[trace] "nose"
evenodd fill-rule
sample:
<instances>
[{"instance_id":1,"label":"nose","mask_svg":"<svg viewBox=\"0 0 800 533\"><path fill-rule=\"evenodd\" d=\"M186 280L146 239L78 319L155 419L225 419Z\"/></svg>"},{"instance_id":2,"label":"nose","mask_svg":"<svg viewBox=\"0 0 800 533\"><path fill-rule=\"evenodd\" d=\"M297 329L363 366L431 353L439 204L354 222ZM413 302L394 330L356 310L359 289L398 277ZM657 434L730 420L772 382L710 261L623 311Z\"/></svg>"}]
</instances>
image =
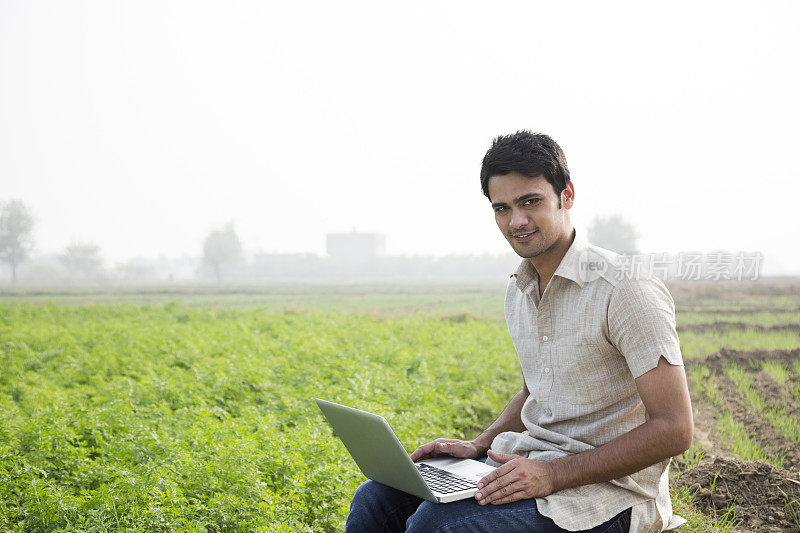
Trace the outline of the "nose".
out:
<instances>
[{"instance_id":1,"label":"nose","mask_svg":"<svg viewBox=\"0 0 800 533\"><path fill-rule=\"evenodd\" d=\"M528 224L529 220L527 216L523 211L519 210L512 210L512 214L510 222L510 229L519 229L524 228Z\"/></svg>"}]
</instances>

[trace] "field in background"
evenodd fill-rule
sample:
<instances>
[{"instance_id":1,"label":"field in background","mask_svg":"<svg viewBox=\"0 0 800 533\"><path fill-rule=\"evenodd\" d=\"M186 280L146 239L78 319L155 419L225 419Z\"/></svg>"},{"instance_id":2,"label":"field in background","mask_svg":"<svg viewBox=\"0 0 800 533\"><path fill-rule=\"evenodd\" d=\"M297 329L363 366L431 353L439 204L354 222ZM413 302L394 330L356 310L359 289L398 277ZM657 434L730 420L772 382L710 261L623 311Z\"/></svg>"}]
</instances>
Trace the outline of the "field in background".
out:
<instances>
[{"instance_id":1,"label":"field in background","mask_svg":"<svg viewBox=\"0 0 800 533\"><path fill-rule=\"evenodd\" d=\"M478 318L503 319L503 296L505 285L388 285L305 285L235 287L183 286L168 289L157 288L122 290L97 289L0 291L0 302L18 302L39 305L48 303L70 305L113 304L127 303L142 304L179 304L194 307L221 307L256 308L267 311L286 312L324 312L359 313L386 316L407 316L415 313L434 314L468 314Z\"/></svg>"},{"instance_id":2,"label":"field in background","mask_svg":"<svg viewBox=\"0 0 800 533\"><path fill-rule=\"evenodd\" d=\"M332 531L340 528L353 490L363 479L310 400L316 394L386 415L408 449L436 435L471 436L498 413L520 385L518 364L502 318L503 286L325 287L224 288L189 288L167 291L0 293L0 528L5 530L142 531ZM738 521L742 530L800 531L798 432L800 367L800 283L686 284L670 287L677 304L680 336L695 405L696 439L692 449L677 460L672 487L676 510L691 521L687 531L725 531Z\"/></svg>"}]
</instances>

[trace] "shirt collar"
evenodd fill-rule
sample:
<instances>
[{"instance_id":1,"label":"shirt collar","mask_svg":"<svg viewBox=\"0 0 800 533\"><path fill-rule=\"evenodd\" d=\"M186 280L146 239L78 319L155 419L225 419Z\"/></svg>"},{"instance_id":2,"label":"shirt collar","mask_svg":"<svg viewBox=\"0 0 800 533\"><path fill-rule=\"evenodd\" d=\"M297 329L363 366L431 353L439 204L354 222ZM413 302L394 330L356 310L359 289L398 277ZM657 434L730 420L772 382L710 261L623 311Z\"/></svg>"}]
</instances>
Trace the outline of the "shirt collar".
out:
<instances>
[{"instance_id":1,"label":"shirt collar","mask_svg":"<svg viewBox=\"0 0 800 533\"><path fill-rule=\"evenodd\" d=\"M571 280L583 288L584 282L581 278L579 269L582 257L588 248L589 244L583 234L574 229L575 237L554 273L553 277L557 276ZM511 276L516 278L517 286L525 293L528 288L538 284L539 278L538 274L532 264L528 259L524 259L516 270Z\"/></svg>"},{"instance_id":2,"label":"shirt collar","mask_svg":"<svg viewBox=\"0 0 800 533\"><path fill-rule=\"evenodd\" d=\"M554 273L554 276L559 276L573 281L583 288L584 282L581 278L580 271L580 264L585 258L585 253L588 249L589 243L583 235L575 230L575 237L571 245Z\"/></svg>"}]
</instances>

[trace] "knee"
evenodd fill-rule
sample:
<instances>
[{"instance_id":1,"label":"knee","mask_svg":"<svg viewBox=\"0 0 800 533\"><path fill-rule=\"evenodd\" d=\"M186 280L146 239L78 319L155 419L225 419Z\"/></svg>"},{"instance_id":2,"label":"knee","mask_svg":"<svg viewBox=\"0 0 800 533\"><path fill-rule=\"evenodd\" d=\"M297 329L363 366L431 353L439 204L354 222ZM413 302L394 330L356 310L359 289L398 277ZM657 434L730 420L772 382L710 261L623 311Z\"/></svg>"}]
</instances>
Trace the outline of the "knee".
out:
<instances>
[{"instance_id":1,"label":"knee","mask_svg":"<svg viewBox=\"0 0 800 533\"><path fill-rule=\"evenodd\" d=\"M351 501L350 510L346 523L346 531L354 531L403 531L406 518L415 510L421 499L398 490L376 482L369 480L360 485L356 490Z\"/></svg>"},{"instance_id":2,"label":"knee","mask_svg":"<svg viewBox=\"0 0 800 533\"><path fill-rule=\"evenodd\" d=\"M355 509L369 508L375 501L381 497L376 493L380 492L380 485L370 480L367 480L358 487L354 493L350 506L351 514Z\"/></svg>"},{"instance_id":3,"label":"knee","mask_svg":"<svg viewBox=\"0 0 800 533\"><path fill-rule=\"evenodd\" d=\"M443 504L436 504L429 502L423 502L412 516L409 517L406 523L406 533L430 533L440 531L449 521L448 513L446 513Z\"/></svg>"},{"instance_id":4,"label":"knee","mask_svg":"<svg viewBox=\"0 0 800 533\"><path fill-rule=\"evenodd\" d=\"M375 524L375 513L373 507L376 500L374 493L376 489L374 482L368 480L360 485L356 490L353 496L350 506L350 510L346 522L346 531L350 532L365 531Z\"/></svg>"},{"instance_id":5,"label":"knee","mask_svg":"<svg viewBox=\"0 0 800 533\"><path fill-rule=\"evenodd\" d=\"M367 480L358 487L354 493L351 503L351 509L355 506L365 505L370 506L376 502L385 499L385 497L389 496L386 489L395 490L391 488L371 480Z\"/></svg>"}]
</instances>

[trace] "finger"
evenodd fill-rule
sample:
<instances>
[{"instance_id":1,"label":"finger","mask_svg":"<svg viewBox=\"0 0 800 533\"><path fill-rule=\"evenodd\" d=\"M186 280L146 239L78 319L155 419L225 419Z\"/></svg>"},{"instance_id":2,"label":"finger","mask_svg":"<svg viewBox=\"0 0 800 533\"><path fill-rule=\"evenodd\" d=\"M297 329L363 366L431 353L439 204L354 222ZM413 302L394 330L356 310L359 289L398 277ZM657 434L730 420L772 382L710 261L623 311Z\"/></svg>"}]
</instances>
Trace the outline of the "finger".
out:
<instances>
[{"instance_id":1,"label":"finger","mask_svg":"<svg viewBox=\"0 0 800 533\"><path fill-rule=\"evenodd\" d=\"M481 493L480 499L487 499L491 501L508 493L513 484L520 481L521 479L518 471L512 471L507 474L495 480L479 490ZM515 490L519 490L519 486L517 484Z\"/></svg>"},{"instance_id":2,"label":"finger","mask_svg":"<svg viewBox=\"0 0 800 533\"><path fill-rule=\"evenodd\" d=\"M442 439L440 438L421 446L411 454L411 460L416 461L427 458L439 456L443 453L439 445L443 442L448 442L453 440L451 439Z\"/></svg>"},{"instance_id":3,"label":"finger","mask_svg":"<svg viewBox=\"0 0 800 533\"><path fill-rule=\"evenodd\" d=\"M496 452L489 450L487 453L491 458L497 462L504 464L511 460L521 456L517 455L505 454Z\"/></svg>"},{"instance_id":4,"label":"finger","mask_svg":"<svg viewBox=\"0 0 800 533\"><path fill-rule=\"evenodd\" d=\"M462 457L469 454L469 449L462 443L458 441L452 442L440 442L438 445L438 449L443 453L453 456L458 457Z\"/></svg>"},{"instance_id":5,"label":"finger","mask_svg":"<svg viewBox=\"0 0 800 533\"><path fill-rule=\"evenodd\" d=\"M516 493L521 491L524 488L520 482L510 482L490 492L486 490L480 491L476 494L476 498L481 505L496 502L507 498Z\"/></svg>"},{"instance_id":6,"label":"finger","mask_svg":"<svg viewBox=\"0 0 800 533\"><path fill-rule=\"evenodd\" d=\"M432 442L423 445L416 449L410 456L412 461L416 461L419 459L429 456L431 452L435 449L436 443Z\"/></svg>"},{"instance_id":7,"label":"finger","mask_svg":"<svg viewBox=\"0 0 800 533\"><path fill-rule=\"evenodd\" d=\"M516 464L515 462L508 462L497 468L485 476L479 481L477 485L479 489L486 487L499 478L506 475L510 472L515 468Z\"/></svg>"},{"instance_id":8,"label":"finger","mask_svg":"<svg viewBox=\"0 0 800 533\"><path fill-rule=\"evenodd\" d=\"M493 505L500 505L520 500L527 499L530 497L523 491L521 490L508 495L508 496L489 502Z\"/></svg>"}]
</instances>

